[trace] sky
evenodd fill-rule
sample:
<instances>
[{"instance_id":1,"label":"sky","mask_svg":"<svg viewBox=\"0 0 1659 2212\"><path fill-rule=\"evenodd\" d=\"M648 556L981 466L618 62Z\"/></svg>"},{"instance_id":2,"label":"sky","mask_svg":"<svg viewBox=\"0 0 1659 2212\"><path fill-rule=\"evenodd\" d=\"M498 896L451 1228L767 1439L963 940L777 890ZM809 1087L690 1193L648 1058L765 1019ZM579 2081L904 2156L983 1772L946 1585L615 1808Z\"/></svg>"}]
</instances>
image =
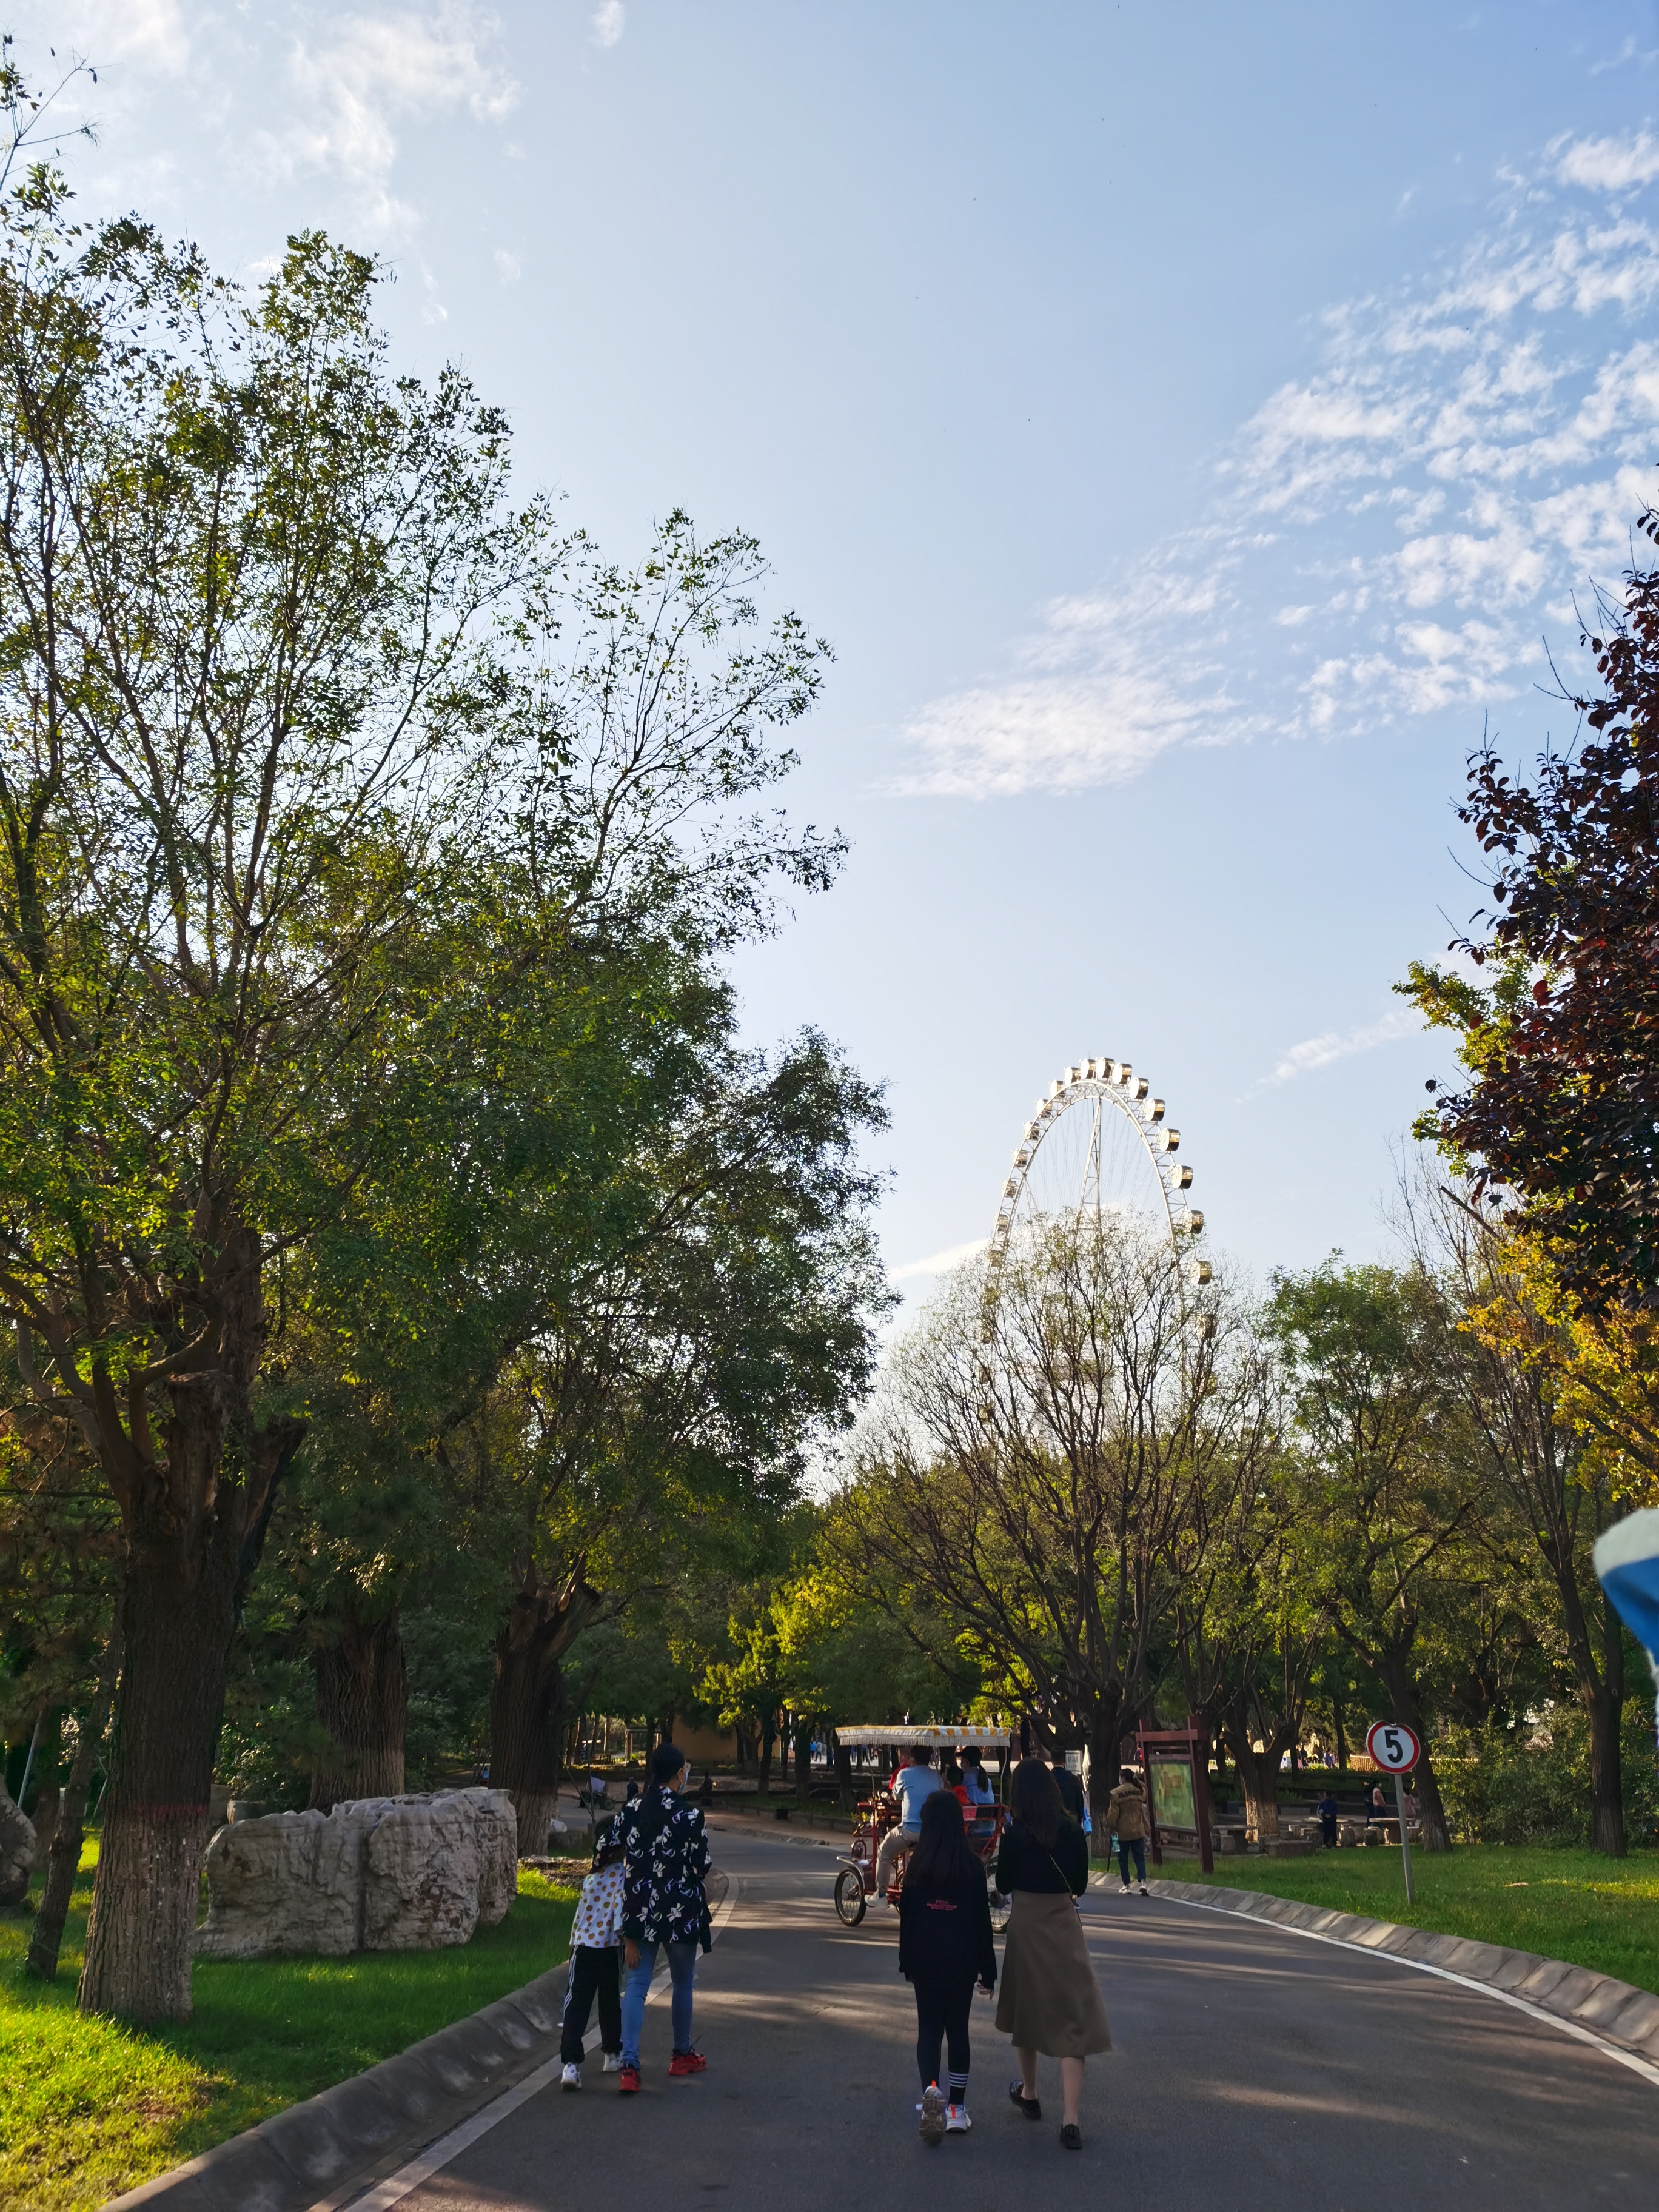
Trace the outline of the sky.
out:
<instances>
[{"instance_id":1,"label":"sky","mask_svg":"<svg viewBox=\"0 0 1659 2212\"><path fill-rule=\"evenodd\" d=\"M538 0L499 7L70 0L12 9L17 58L37 79L87 57L58 112L98 131L64 156L88 213L136 208L251 283L295 229L319 226L385 258L393 361L422 375L457 359L514 421L521 487L550 486L616 558L634 560L672 508L763 541L772 596L832 641L837 659L788 792L794 812L851 837L842 881L736 963L746 1036L766 1045L811 1024L885 1086L891 1121L868 1155L889 1176L879 1224L890 1275L909 1301L988 1234L1021 1127L1054 1074L1091 1054L1128 1060L1168 1101L1213 1247L1250 1273L1382 1253L1399 1147L1449 1053L1391 989L1413 958L1439 958L1482 903L1476 853L1454 813L1467 754L1487 735L1517 764L1574 734L1556 684L1588 685L1579 614L1620 581L1659 457L1659 9L1651 0L1504 0L1498 6L945 0Z\"/></svg>"}]
</instances>

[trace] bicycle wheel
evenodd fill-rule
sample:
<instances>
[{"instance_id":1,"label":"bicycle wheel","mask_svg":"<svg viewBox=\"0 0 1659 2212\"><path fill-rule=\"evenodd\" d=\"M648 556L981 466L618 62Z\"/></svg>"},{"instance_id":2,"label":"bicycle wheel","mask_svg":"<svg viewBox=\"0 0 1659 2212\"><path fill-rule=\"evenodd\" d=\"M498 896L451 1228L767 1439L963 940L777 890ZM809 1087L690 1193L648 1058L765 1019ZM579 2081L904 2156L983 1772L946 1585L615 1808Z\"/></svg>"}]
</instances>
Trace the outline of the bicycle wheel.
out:
<instances>
[{"instance_id":1,"label":"bicycle wheel","mask_svg":"<svg viewBox=\"0 0 1659 2212\"><path fill-rule=\"evenodd\" d=\"M854 1869L846 1869L837 1876L833 1894L837 1916L848 1927L856 1927L866 1916L866 1902L861 1877Z\"/></svg>"}]
</instances>

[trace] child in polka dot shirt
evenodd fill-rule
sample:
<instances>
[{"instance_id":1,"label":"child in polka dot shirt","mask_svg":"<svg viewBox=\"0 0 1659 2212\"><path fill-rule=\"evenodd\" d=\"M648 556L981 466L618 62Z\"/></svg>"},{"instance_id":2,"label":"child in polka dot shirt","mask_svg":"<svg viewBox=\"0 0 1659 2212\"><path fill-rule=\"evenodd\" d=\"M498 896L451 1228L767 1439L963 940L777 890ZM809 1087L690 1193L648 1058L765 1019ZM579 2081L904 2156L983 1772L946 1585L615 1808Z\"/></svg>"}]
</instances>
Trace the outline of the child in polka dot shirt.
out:
<instances>
[{"instance_id":1,"label":"child in polka dot shirt","mask_svg":"<svg viewBox=\"0 0 1659 2212\"><path fill-rule=\"evenodd\" d=\"M619 1967L620 1922L623 1907L623 1844L607 1832L596 1848L593 1869L585 1879L573 1925L571 1964L562 2019L562 2087L580 2088L580 2068L588 2021L597 1995L605 2072L619 2071L622 2063Z\"/></svg>"}]
</instances>

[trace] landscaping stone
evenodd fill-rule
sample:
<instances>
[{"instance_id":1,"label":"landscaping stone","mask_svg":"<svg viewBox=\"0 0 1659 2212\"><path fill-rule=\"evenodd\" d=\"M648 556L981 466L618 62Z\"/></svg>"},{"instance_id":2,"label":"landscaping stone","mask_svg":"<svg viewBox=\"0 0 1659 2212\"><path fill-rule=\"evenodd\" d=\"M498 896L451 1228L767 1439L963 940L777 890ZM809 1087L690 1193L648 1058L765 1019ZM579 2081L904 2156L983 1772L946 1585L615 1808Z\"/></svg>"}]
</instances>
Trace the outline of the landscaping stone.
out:
<instances>
[{"instance_id":1,"label":"landscaping stone","mask_svg":"<svg viewBox=\"0 0 1659 2212\"><path fill-rule=\"evenodd\" d=\"M229 1823L214 1836L205 1859L210 1908L196 1939L198 1956L252 1959L271 1955L343 1955L359 1951L447 1948L466 1942L478 1926L502 1919L516 1894L516 1817L506 1793L476 1788L459 1791L348 1802L330 1811L280 1814Z\"/></svg>"},{"instance_id":2,"label":"landscaping stone","mask_svg":"<svg viewBox=\"0 0 1659 2212\"><path fill-rule=\"evenodd\" d=\"M36 1838L34 1826L0 1785L0 1906L8 1907L21 1904L27 1897L34 1858Z\"/></svg>"}]
</instances>

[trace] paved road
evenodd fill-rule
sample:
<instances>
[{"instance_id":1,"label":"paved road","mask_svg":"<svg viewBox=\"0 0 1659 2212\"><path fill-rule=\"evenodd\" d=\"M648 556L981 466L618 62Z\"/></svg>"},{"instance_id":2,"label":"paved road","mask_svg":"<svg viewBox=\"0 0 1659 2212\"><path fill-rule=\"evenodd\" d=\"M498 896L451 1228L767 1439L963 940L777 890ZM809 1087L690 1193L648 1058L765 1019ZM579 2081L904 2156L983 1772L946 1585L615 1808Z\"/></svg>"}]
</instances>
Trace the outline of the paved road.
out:
<instances>
[{"instance_id":1,"label":"paved road","mask_svg":"<svg viewBox=\"0 0 1659 2212\"><path fill-rule=\"evenodd\" d=\"M981 1999L974 2012L973 2133L930 2150L915 2136L913 2004L896 1969L896 1915L845 1930L833 1916L830 1851L728 1829L716 1838L716 1860L741 1882L735 1910L699 1972L696 2027L711 2062L704 2076L669 2081L666 2004L647 2012L644 2094L623 2100L591 2057L582 2093L537 2094L403 2201L405 2212L545 2212L604 2203L747 2212L898 2212L918 2182L954 2212L1046 2212L1050 2204L1133 2203L1138 2212L1289 2212L1305 2204L1334 2212L1508 2212L1659 2203L1659 2088L1599 2052L1486 1997L1396 1966L1175 1904L1091 1893L1084 1911L1118 2047L1086 2071L1081 2154L1060 2148L1057 2068L1045 2061L1043 2122L1025 2123L1006 2101L1009 2051Z\"/></svg>"}]
</instances>

